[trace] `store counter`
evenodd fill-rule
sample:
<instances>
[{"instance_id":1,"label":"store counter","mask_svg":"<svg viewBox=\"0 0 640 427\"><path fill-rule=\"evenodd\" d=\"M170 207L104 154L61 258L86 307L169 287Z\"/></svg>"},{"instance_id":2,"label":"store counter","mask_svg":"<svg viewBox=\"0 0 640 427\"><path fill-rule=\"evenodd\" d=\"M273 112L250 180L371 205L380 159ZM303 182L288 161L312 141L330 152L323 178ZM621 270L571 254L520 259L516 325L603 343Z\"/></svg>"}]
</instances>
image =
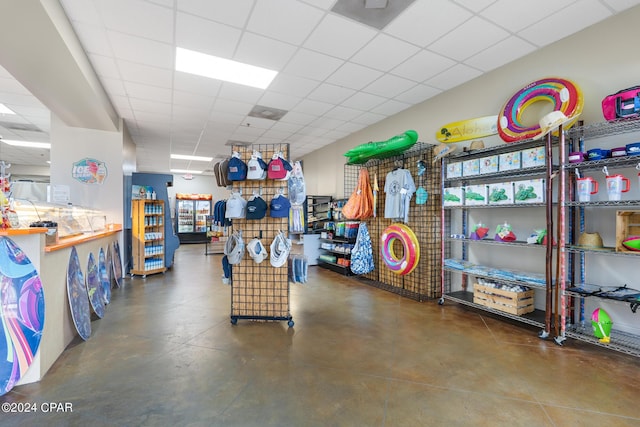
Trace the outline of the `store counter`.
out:
<instances>
[{"instance_id":1,"label":"store counter","mask_svg":"<svg viewBox=\"0 0 640 427\"><path fill-rule=\"evenodd\" d=\"M45 301L45 315L44 326L39 348L29 369L16 385L40 381L69 344L76 338L80 339L74 325L70 310L67 293L67 270L72 247L76 248L85 278L89 254L92 253L97 261L101 247L105 252L113 246L113 242L119 241L122 228L120 224L109 224L103 232L85 233L76 236L59 239L58 243L47 246L45 235L47 228L21 228L0 230L0 236L7 236L16 243L27 256L40 275Z\"/></svg>"}]
</instances>

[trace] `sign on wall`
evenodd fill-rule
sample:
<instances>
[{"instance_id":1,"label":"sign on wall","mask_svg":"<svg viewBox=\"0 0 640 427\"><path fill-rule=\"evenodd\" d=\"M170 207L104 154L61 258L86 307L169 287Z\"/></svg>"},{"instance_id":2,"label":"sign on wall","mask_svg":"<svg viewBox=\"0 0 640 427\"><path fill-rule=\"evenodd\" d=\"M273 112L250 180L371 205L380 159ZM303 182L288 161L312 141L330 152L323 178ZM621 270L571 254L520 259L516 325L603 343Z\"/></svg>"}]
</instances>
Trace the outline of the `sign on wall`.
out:
<instances>
[{"instance_id":1,"label":"sign on wall","mask_svg":"<svg viewBox=\"0 0 640 427\"><path fill-rule=\"evenodd\" d=\"M107 169L104 162L90 158L85 158L74 163L72 167L72 177L81 182L87 184L102 184L107 176Z\"/></svg>"}]
</instances>

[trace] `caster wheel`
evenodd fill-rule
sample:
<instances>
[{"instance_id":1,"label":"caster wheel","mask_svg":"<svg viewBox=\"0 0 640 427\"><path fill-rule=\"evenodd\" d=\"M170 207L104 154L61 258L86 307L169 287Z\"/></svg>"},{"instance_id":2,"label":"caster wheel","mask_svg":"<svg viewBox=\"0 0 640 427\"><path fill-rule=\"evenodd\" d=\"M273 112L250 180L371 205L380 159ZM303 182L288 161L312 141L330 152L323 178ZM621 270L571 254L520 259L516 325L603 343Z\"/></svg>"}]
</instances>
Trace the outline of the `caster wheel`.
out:
<instances>
[{"instance_id":1,"label":"caster wheel","mask_svg":"<svg viewBox=\"0 0 640 427\"><path fill-rule=\"evenodd\" d=\"M549 339L550 333L543 330L539 332L538 337L541 339L545 339L545 341L548 337Z\"/></svg>"},{"instance_id":2,"label":"caster wheel","mask_svg":"<svg viewBox=\"0 0 640 427\"><path fill-rule=\"evenodd\" d=\"M558 336L559 337L554 337L554 342L559 346L563 346L564 340L566 340L562 337Z\"/></svg>"},{"instance_id":3,"label":"caster wheel","mask_svg":"<svg viewBox=\"0 0 640 427\"><path fill-rule=\"evenodd\" d=\"M237 318L233 317L232 317L230 321L232 325L236 325L238 320Z\"/></svg>"},{"instance_id":4,"label":"caster wheel","mask_svg":"<svg viewBox=\"0 0 640 427\"><path fill-rule=\"evenodd\" d=\"M438 305L444 305L444 298L441 297L438 301Z\"/></svg>"},{"instance_id":5,"label":"caster wheel","mask_svg":"<svg viewBox=\"0 0 640 427\"><path fill-rule=\"evenodd\" d=\"M293 320L289 320L288 323L288 325L290 328L294 326L294 322Z\"/></svg>"}]
</instances>

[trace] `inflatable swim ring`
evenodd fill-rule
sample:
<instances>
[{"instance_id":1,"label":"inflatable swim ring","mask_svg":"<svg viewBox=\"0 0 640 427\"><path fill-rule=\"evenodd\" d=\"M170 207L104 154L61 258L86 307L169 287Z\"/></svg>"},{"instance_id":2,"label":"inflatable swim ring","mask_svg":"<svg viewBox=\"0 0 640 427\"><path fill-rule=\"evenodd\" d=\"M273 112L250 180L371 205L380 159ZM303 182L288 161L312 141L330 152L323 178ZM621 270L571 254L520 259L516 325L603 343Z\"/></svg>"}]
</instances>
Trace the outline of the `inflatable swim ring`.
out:
<instances>
[{"instance_id":1,"label":"inflatable swim ring","mask_svg":"<svg viewBox=\"0 0 640 427\"><path fill-rule=\"evenodd\" d=\"M538 123L531 126L523 125L521 119L524 110L532 104L540 101L551 102L553 106L553 111L560 111L565 114L567 118L572 119L563 127L567 129L573 125L582 111L584 100L580 88L572 82L566 79L552 77L532 82L514 94L503 107L498 117L498 133L503 140L508 143L533 138L542 132Z\"/></svg>"},{"instance_id":2,"label":"inflatable swim ring","mask_svg":"<svg viewBox=\"0 0 640 427\"><path fill-rule=\"evenodd\" d=\"M395 273L401 275L406 275L412 272L416 267L419 261L420 255L419 243L413 231L407 226L403 224L393 224L385 229L381 237L381 256L386 265ZM402 258L398 258L393 249L394 240L400 241L403 248L403 254Z\"/></svg>"}]
</instances>

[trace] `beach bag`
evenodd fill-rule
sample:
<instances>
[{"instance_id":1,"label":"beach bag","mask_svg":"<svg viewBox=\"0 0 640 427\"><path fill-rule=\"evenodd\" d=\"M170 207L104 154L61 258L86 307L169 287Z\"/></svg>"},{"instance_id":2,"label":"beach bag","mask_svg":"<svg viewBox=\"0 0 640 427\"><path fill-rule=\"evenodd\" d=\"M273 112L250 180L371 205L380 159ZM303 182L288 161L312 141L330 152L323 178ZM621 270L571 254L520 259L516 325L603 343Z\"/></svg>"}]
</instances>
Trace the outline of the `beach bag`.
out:
<instances>
[{"instance_id":1,"label":"beach bag","mask_svg":"<svg viewBox=\"0 0 640 427\"><path fill-rule=\"evenodd\" d=\"M360 171L357 186L347 202L343 207L342 212L347 219L364 219L372 217L373 213L373 194L369 178L369 174L367 168L361 168Z\"/></svg>"},{"instance_id":2,"label":"beach bag","mask_svg":"<svg viewBox=\"0 0 640 427\"><path fill-rule=\"evenodd\" d=\"M640 86L636 86L621 90L611 95L606 96L602 101L602 109L604 118L608 121L614 120L620 118L628 118L640 116Z\"/></svg>"},{"instance_id":3,"label":"beach bag","mask_svg":"<svg viewBox=\"0 0 640 427\"><path fill-rule=\"evenodd\" d=\"M296 161L288 181L288 193L289 199L292 205L299 205L303 204L306 199L306 189L301 163L298 161Z\"/></svg>"},{"instance_id":4,"label":"beach bag","mask_svg":"<svg viewBox=\"0 0 640 427\"><path fill-rule=\"evenodd\" d=\"M365 274L373 271L375 267L374 265L372 245L370 235L366 223L363 222L359 225L358 232L355 244L351 252L351 262L350 266L351 270L354 274Z\"/></svg>"}]
</instances>

